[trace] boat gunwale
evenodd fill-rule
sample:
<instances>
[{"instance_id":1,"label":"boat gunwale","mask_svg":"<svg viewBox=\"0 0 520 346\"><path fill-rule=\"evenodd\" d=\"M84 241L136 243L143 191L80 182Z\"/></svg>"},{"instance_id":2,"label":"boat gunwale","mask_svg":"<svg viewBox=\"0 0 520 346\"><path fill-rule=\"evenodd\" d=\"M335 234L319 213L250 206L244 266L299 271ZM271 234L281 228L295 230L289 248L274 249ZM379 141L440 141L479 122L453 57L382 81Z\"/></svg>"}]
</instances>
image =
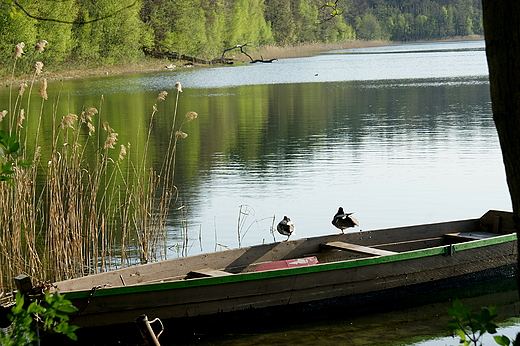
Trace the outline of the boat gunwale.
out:
<instances>
[{"instance_id":1,"label":"boat gunwale","mask_svg":"<svg viewBox=\"0 0 520 346\"><path fill-rule=\"evenodd\" d=\"M389 263L434 256L452 254L458 251L463 251L516 241L517 237L516 233L511 233L490 238L470 240L459 243L409 251L380 256L351 259L327 263L321 263L315 265L289 268L282 268L273 270L232 274L226 276L210 277L164 282L159 282L151 283L147 282L126 286L108 287L96 289L94 296L98 297L159 291L225 284L274 278L307 274L375 265ZM60 292L68 299L77 299L88 298L92 293L93 288L78 290Z\"/></svg>"}]
</instances>

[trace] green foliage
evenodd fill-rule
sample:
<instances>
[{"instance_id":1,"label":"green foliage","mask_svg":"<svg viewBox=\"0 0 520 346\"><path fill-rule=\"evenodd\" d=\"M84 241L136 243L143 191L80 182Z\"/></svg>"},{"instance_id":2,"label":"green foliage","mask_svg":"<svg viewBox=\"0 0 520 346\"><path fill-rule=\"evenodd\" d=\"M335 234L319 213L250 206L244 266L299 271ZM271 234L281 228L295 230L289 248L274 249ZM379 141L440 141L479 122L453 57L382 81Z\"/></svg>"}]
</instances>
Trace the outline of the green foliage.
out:
<instances>
[{"instance_id":1,"label":"green foliage","mask_svg":"<svg viewBox=\"0 0 520 346\"><path fill-rule=\"evenodd\" d=\"M33 342L39 340L39 336L36 330L35 325L36 321L43 335L47 333L57 333L65 335L73 340L77 340L76 331L79 327L69 325L69 315L77 311L70 301L66 299L57 292L53 294L46 292L44 296L38 300L34 301L27 305L25 301L24 296L17 292L16 297L16 303L12 308L9 318L12 324L6 331L0 329L0 344L7 346L16 346L29 345Z\"/></svg>"},{"instance_id":2,"label":"green foliage","mask_svg":"<svg viewBox=\"0 0 520 346\"><path fill-rule=\"evenodd\" d=\"M503 346L516 345L515 341L514 340L510 340L507 336L502 335L500 336L494 336L494 339L497 344Z\"/></svg>"},{"instance_id":3,"label":"green foliage","mask_svg":"<svg viewBox=\"0 0 520 346\"><path fill-rule=\"evenodd\" d=\"M270 28L267 24L264 13L263 0L236 0L228 19L230 26L226 42L226 46L233 46L237 44L243 44L248 43L257 46L265 45L274 43L273 35ZM285 34L291 35L290 31Z\"/></svg>"},{"instance_id":4,"label":"green foliage","mask_svg":"<svg viewBox=\"0 0 520 346\"><path fill-rule=\"evenodd\" d=\"M357 36L359 39L370 40L384 40L386 37L380 24L376 16L371 13L366 13L360 18L359 18L356 26L357 32Z\"/></svg>"},{"instance_id":5,"label":"green foliage","mask_svg":"<svg viewBox=\"0 0 520 346\"><path fill-rule=\"evenodd\" d=\"M203 47L202 56L212 57L217 57L221 55L224 48L223 45L227 24L227 20L225 17L225 7L224 0L210 0L201 2L201 8L205 17L205 27L206 45Z\"/></svg>"},{"instance_id":6,"label":"green foliage","mask_svg":"<svg viewBox=\"0 0 520 346\"><path fill-rule=\"evenodd\" d=\"M482 306L480 314L472 312L470 306L464 306L460 300L456 299L453 303L453 308L448 308L447 311L452 317L446 329L451 332L458 335L460 339L460 344L466 346L472 345L477 346L481 346L482 344L481 338L487 333L496 334L498 326L496 325L494 321L497 316L497 306L483 307ZM509 345L516 345L507 336L494 336L494 340L500 345L508 346Z\"/></svg>"},{"instance_id":7,"label":"green foliage","mask_svg":"<svg viewBox=\"0 0 520 346\"><path fill-rule=\"evenodd\" d=\"M37 33L37 41L45 39L50 40L51 44L46 48L44 57L39 56L38 59L42 59L46 66L56 62L60 62L69 57L74 42L71 29L71 25L67 24L51 22L52 21L35 21L35 26ZM47 2L37 4L38 11L43 17L54 18L57 16L62 20L72 21L76 19L78 11L74 1Z\"/></svg>"},{"instance_id":8,"label":"green foliage","mask_svg":"<svg viewBox=\"0 0 520 346\"><path fill-rule=\"evenodd\" d=\"M4 68L4 75L10 72L7 64L13 55L13 47L20 42L25 42L27 48L44 39L49 42L44 63L86 62L98 65L121 64L135 61L143 56L142 47L154 48L160 51L173 51L205 58L215 58L220 56L224 49L240 44L258 46L275 44L288 45L305 42L338 42L355 39L403 41L440 39L447 37L471 35L483 35L482 10L480 2L473 0L358 0L325 1L318 0L138 0L113 1L109 0L65 0L61 1L19 0L23 10L10 1L3 1L7 6L0 7L0 68ZM24 73L31 70L35 60L28 53L26 58L17 59L17 68Z\"/></svg>"},{"instance_id":9,"label":"green foliage","mask_svg":"<svg viewBox=\"0 0 520 346\"><path fill-rule=\"evenodd\" d=\"M267 0L267 7L266 18L271 24L274 30L274 36L277 43L284 45L289 44L296 41L296 25L294 15L295 10L293 8L290 0Z\"/></svg>"},{"instance_id":10,"label":"green foliage","mask_svg":"<svg viewBox=\"0 0 520 346\"><path fill-rule=\"evenodd\" d=\"M205 33L205 23L206 19L203 10L200 6L200 1L192 1L183 4L182 1L176 0L168 3L169 9L169 28L167 37L168 39L165 43L167 46L167 50L180 52L191 55L195 55L203 51L207 41Z\"/></svg>"},{"instance_id":11,"label":"green foliage","mask_svg":"<svg viewBox=\"0 0 520 346\"><path fill-rule=\"evenodd\" d=\"M136 5L120 12L116 12L122 7L121 3L108 0L87 0L78 2L77 21L94 21L86 24L71 26L73 40L76 44L72 49L75 59L105 64L119 64L134 61L140 55L143 43L149 43L149 33L139 16L141 7ZM50 43L50 48L54 42L47 39ZM98 21L94 19L108 17Z\"/></svg>"}]
</instances>

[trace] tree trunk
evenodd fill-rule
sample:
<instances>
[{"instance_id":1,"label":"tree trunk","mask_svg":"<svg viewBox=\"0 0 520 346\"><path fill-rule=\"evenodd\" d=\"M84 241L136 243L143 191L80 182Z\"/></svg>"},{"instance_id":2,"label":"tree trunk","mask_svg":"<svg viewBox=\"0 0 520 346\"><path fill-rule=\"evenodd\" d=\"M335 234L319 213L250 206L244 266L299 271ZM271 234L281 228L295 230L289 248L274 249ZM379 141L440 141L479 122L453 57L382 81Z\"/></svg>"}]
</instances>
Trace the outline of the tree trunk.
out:
<instances>
[{"instance_id":1,"label":"tree trunk","mask_svg":"<svg viewBox=\"0 0 520 346\"><path fill-rule=\"evenodd\" d=\"M507 179L508 186L511 198L516 231L519 236L520 224L520 84L520 0L482 0L483 6L483 14L486 49L488 64L493 115L500 142Z\"/></svg>"}]
</instances>

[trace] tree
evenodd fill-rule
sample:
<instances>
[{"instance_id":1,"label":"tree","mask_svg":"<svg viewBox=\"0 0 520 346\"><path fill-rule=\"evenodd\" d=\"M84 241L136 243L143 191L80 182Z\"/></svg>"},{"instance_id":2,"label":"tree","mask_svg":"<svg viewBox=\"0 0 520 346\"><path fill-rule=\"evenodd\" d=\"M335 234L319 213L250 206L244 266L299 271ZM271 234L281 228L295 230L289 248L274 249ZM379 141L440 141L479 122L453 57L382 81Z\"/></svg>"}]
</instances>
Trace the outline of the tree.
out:
<instances>
[{"instance_id":1,"label":"tree","mask_svg":"<svg viewBox=\"0 0 520 346\"><path fill-rule=\"evenodd\" d=\"M237 44L249 43L256 46L266 45L274 43L273 38L273 34L264 17L264 13L265 9L263 0L236 0L232 8L228 19L229 27L228 35L225 41L225 47L233 46Z\"/></svg>"},{"instance_id":2,"label":"tree","mask_svg":"<svg viewBox=\"0 0 520 346\"><path fill-rule=\"evenodd\" d=\"M296 32L298 32L298 36L297 38L298 42L312 42L317 40L316 31L316 23L318 20L318 10L312 0L301 0L296 3L294 11L295 21L296 27Z\"/></svg>"},{"instance_id":3,"label":"tree","mask_svg":"<svg viewBox=\"0 0 520 346\"><path fill-rule=\"evenodd\" d=\"M513 208L513 216L516 232L520 237L520 0L482 0L483 6L483 18L486 47L486 52L488 64L493 116L499 137L509 190Z\"/></svg>"},{"instance_id":4,"label":"tree","mask_svg":"<svg viewBox=\"0 0 520 346\"><path fill-rule=\"evenodd\" d=\"M206 46L204 48L204 55L210 57L217 57L224 50L223 44L225 33L226 24L224 0L203 0L201 3L205 17Z\"/></svg>"},{"instance_id":5,"label":"tree","mask_svg":"<svg viewBox=\"0 0 520 346\"><path fill-rule=\"evenodd\" d=\"M131 61L141 54L140 48L144 45L148 37L147 33L142 22L139 17L140 7L140 3L128 8L124 11L119 11L119 3L108 0L84 0L79 3L77 21L84 24L75 24L73 30L73 35L76 41L76 44L73 51L76 58L83 60L91 60L97 63L111 64ZM97 18L105 18L102 20L94 20Z\"/></svg>"},{"instance_id":6,"label":"tree","mask_svg":"<svg viewBox=\"0 0 520 346\"><path fill-rule=\"evenodd\" d=\"M361 39L368 40L374 40L383 39L384 36L382 30L381 26L376 16L371 13L367 13L358 19L357 30L357 37Z\"/></svg>"},{"instance_id":7,"label":"tree","mask_svg":"<svg viewBox=\"0 0 520 346\"><path fill-rule=\"evenodd\" d=\"M170 41L168 50L175 51L191 55L200 54L207 43L206 39L205 30L206 26L205 22L206 20L200 0L195 1L176 0L172 1L168 1L170 8L170 32L168 37Z\"/></svg>"},{"instance_id":8,"label":"tree","mask_svg":"<svg viewBox=\"0 0 520 346\"><path fill-rule=\"evenodd\" d=\"M32 45L38 42L37 38L36 21L27 17L13 18L9 15L9 11L0 11L0 37L3 37L0 41L0 56L2 57L2 61L11 61L14 52L13 47L20 42L24 42L27 46L26 50L32 49Z\"/></svg>"},{"instance_id":9,"label":"tree","mask_svg":"<svg viewBox=\"0 0 520 346\"><path fill-rule=\"evenodd\" d=\"M58 23L50 21L38 20L32 20L36 22L37 34L37 40L47 40L52 43L47 47L44 61L46 65L58 61L62 61L69 56L71 50L73 45L72 33L70 24ZM77 7L75 2L69 1L60 2L40 3L36 6L40 14L44 16L52 16L59 12L60 18L64 20L73 21L77 15Z\"/></svg>"},{"instance_id":10,"label":"tree","mask_svg":"<svg viewBox=\"0 0 520 346\"><path fill-rule=\"evenodd\" d=\"M265 16L267 21L271 22L276 42L285 45L296 41L296 24L293 15L293 11L290 0L270 0L266 1L267 9Z\"/></svg>"}]
</instances>

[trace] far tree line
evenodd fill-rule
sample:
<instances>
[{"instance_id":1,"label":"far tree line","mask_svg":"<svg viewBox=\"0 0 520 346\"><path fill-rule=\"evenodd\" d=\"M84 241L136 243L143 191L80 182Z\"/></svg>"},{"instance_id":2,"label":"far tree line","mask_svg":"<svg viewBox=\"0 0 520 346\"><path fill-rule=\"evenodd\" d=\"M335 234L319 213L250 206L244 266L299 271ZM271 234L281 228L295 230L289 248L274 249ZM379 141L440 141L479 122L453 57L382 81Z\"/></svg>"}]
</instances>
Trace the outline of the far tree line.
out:
<instances>
[{"instance_id":1,"label":"far tree line","mask_svg":"<svg viewBox=\"0 0 520 346\"><path fill-rule=\"evenodd\" d=\"M152 49L162 52L177 52L209 59L219 57L224 49L246 43L250 46L279 45L292 45L307 42L318 42L331 43L357 39L395 41L432 40L456 36L483 35L481 0L340 0L336 1L310 0L129 0L122 1L101 0L21 0L17 2L23 9L10 5L11 1L0 1L0 65L5 72L12 67L13 46L22 41L28 47L42 40L48 41L44 63L62 63L71 61L93 65L127 63L137 60L143 55L143 49Z\"/></svg>"}]
</instances>

